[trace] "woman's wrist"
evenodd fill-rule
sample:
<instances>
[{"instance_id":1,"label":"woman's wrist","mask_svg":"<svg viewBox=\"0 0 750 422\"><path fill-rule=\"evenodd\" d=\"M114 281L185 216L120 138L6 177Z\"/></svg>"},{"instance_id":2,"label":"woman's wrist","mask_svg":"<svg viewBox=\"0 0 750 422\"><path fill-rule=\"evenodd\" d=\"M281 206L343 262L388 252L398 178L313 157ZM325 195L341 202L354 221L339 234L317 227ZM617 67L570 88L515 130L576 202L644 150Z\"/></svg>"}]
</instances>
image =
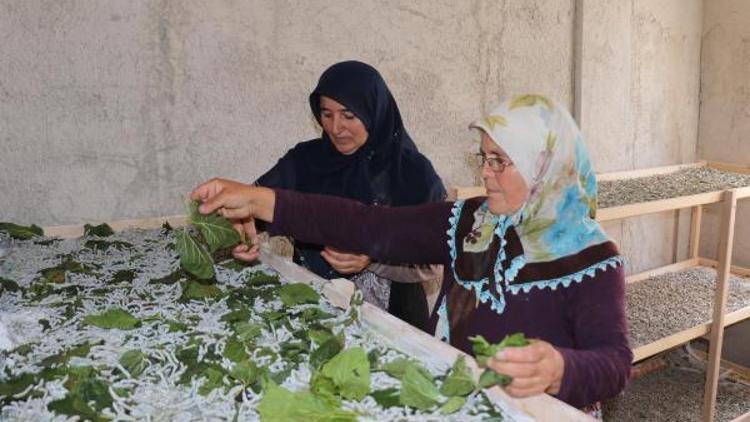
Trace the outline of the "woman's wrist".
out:
<instances>
[{"instance_id":1,"label":"woman's wrist","mask_svg":"<svg viewBox=\"0 0 750 422\"><path fill-rule=\"evenodd\" d=\"M555 360L555 364L554 367L555 369L552 381L548 387L545 391L548 394L552 395L556 395L560 392L565 369L565 362L562 353L553 346L552 348L553 352L553 360Z\"/></svg>"}]
</instances>

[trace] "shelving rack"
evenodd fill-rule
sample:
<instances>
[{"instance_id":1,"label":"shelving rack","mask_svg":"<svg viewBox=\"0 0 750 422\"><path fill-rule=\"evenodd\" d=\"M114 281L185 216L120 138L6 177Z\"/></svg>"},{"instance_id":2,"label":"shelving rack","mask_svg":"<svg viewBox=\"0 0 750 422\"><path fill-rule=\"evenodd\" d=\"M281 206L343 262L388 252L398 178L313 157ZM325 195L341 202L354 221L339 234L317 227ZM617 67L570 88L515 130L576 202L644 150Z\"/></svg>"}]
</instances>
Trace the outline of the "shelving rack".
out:
<instances>
[{"instance_id":1,"label":"shelving rack","mask_svg":"<svg viewBox=\"0 0 750 422\"><path fill-rule=\"evenodd\" d=\"M690 195L644 202L633 203L597 210L597 220L601 222L610 221L654 213L692 208L690 235L690 250L688 259L652 270L627 277L625 281L629 284L640 282L662 274L677 272L696 267L714 268L716 272L712 317L687 329L675 329L674 333L634 349L634 361L639 361L704 335L709 335L710 345L704 395L703 420L712 421L714 417L724 328L729 325L750 318L750 301L727 315L726 309L730 276L735 275L741 277L750 275L750 269L732 266L731 263L737 202L742 199L750 197L750 186L736 188L713 190ZM613 182L657 175L668 175L683 169L694 167L705 167L732 173L750 174L750 168L719 163L701 162L691 164L598 175L598 182ZM721 225L719 233L718 260L705 259L699 255L699 247L703 206L712 204L721 204ZM673 295L680 295L680 291L673 291ZM654 318L658 319L659 315L655 313Z\"/></svg>"}]
</instances>

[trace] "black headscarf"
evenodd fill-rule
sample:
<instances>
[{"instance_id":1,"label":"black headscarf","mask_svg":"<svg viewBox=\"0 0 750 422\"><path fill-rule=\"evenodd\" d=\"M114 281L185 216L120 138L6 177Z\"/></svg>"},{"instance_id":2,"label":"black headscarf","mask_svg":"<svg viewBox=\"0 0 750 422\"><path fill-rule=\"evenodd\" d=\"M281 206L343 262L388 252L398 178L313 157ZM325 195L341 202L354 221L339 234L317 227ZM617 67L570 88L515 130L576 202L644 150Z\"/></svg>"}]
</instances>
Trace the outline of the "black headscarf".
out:
<instances>
[{"instance_id":1,"label":"black headscarf","mask_svg":"<svg viewBox=\"0 0 750 422\"><path fill-rule=\"evenodd\" d=\"M367 204L404 206L445 200L446 193L442 182L429 161L420 153L404 127L398 107L382 76L372 66L356 61L346 61L332 65L321 76L317 86L309 96L310 108L320 124L320 96L326 96L343 105L362 121L368 132L367 141L351 155L339 153L324 130L320 138L297 144L271 169L255 182L259 185L348 198ZM322 246L299 243L295 245L295 259L322 277L329 278L340 277L319 254ZM402 285L393 282L389 312L420 327L422 322L415 321L398 308L411 308L414 301L411 294L401 291L418 289L424 302L424 295L420 284ZM394 300L405 303L396 304Z\"/></svg>"},{"instance_id":2,"label":"black headscarf","mask_svg":"<svg viewBox=\"0 0 750 422\"><path fill-rule=\"evenodd\" d=\"M283 157L276 166L257 180L258 185L284 188L307 192L327 194L354 199L363 203L402 206L444 200L445 190L439 177L428 160L420 153L404 127L398 107L382 77L372 66L356 61L347 61L334 64L321 75L318 85L308 98L314 116L320 123L320 96L326 96L342 104L362 121L368 132L368 138L364 145L351 155L344 155L338 152L327 134L323 132L320 138L298 144Z\"/></svg>"}]
</instances>

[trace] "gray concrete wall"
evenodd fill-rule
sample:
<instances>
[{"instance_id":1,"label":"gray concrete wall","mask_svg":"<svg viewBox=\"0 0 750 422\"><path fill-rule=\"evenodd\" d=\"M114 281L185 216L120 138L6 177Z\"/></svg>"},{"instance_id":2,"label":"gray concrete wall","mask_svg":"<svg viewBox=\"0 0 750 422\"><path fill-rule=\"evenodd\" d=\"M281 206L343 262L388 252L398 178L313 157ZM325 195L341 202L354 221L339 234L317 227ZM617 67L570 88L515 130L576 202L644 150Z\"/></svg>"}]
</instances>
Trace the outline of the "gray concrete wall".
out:
<instances>
[{"instance_id":1,"label":"gray concrete wall","mask_svg":"<svg viewBox=\"0 0 750 422\"><path fill-rule=\"evenodd\" d=\"M750 2L739 0L712 0L705 2L705 16L704 20L701 85L700 128L698 144L699 156L703 159L750 166ZM733 261L735 265L750 267L750 201L744 200L738 203L735 231ZM711 207L707 211L703 229L704 236L701 246L701 253L707 256L716 256L719 208Z\"/></svg>"},{"instance_id":2,"label":"gray concrete wall","mask_svg":"<svg viewBox=\"0 0 750 422\"><path fill-rule=\"evenodd\" d=\"M370 62L382 72L398 101L410 132L448 185L471 185L475 177L465 158L472 147L465 125L505 96L522 91L542 92L573 106L575 4L582 18L581 59L581 119L597 171L613 171L687 162L695 160L702 5L700 0L591 0L421 1L228 1L84 1L0 0L0 97L0 193L11 200L0 204L0 220L55 225L181 213L180 196L201 180L218 175L252 182L296 142L317 136L319 131L310 115L306 99L322 70L335 61L354 58ZM617 222L606 227L629 257L629 272L666 264L685 249L673 213Z\"/></svg>"},{"instance_id":3,"label":"gray concrete wall","mask_svg":"<svg viewBox=\"0 0 750 422\"><path fill-rule=\"evenodd\" d=\"M475 1L296 1L292 0L220 1L164 1L138 0L84 1L0 0L0 140L1 221L55 225L181 213L181 196L201 180L218 175L252 181L274 163L291 145L318 135L306 101L321 71L336 61L353 58L370 62L382 72L400 105L408 127L421 150L430 157L448 185L469 185L475 179L465 160L470 143L466 125L505 96L528 90L547 93L568 105L572 104L572 78L573 0Z\"/></svg>"},{"instance_id":4,"label":"gray concrete wall","mask_svg":"<svg viewBox=\"0 0 750 422\"><path fill-rule=\"evenodd\" d=\"M701 0L606 0L596 1L584 0L582 17L581 66L581 125L597 171L602 172L628 170L690 162L696 160L696 142L698 131L698 99L700 75L702 4ZM686 253L686 229L689 223L688 216L670 212L607 223L604 227L618 242L627 259L627 271L632 273L668 264Z\"/></svg>"}]
</instances>

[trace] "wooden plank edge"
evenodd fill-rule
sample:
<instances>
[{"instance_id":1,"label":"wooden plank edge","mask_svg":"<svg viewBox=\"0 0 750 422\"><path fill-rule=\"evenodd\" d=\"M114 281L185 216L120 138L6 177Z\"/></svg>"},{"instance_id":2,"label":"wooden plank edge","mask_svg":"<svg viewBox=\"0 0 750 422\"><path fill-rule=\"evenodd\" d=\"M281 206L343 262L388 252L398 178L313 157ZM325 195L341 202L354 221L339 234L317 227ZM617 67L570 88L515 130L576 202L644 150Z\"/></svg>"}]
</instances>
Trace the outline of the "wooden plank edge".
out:
<instances>
[{"instance_id":1,"label":"wooden plank edge","mask_svg":"<svg viewBox=\"0 0 750 422\"><path fill-rule=\"evenodd\" d=\"M181 227L187 225L189 219L184 215L174 215L168 216L142 219L120 220L109 223L106 223L116 232L131 229L153 229L161 227L164 222L168 222L172 227ZM51 237L72 238L83 236L84 230L84 224L78 225L68 225L44 227L44 234Z\"/></svg>"},{"instance_id":2,"label":"wooden plank edge","mask_svg":"<svg viewBox=\"0 0 750 422\"><path fill-rule=\"evenodd\" d=\"M743 187L739 188L735 188L736 193L736 197L738 200L747 199L750 195L750 187Z\"/></svg>"},{"instance_id":3,"label":"wooden plank edge","mask_svg":"<svg viewBox=\"0 0 750 422\"><path fill-rule=\"evenodd\" d=\"M744 174L750 174L750 166L722 162L710 161L706 161L706 167L728 172Z\"/></svg>"},{"instance_id":4,"label":"wooden plank edge","mask_svg":"<svg viewBox=\"0 0 750 422\"><path fill-rule=\"evenodd\" d=\"M701 324L660 339L645 345L633 349L634 356L633 361L635 363L652 356L680 345L696 338L702 337L710 332L711 321ZM746 319L750 318L750 305L725 315L724 328Z\"/></svg>"},{"instance_id":5,"label":"wooden plank edge","mask_svg":"<svg viewBox=\"0 0 750 422\"><path fill-rule=\"evenodd\" d=\"M467 357L466 361L478 378L481 371L472 357L368 303L363 303L361 310L362 323L370 328L394 347L423 359L434 359L449 368L458 356L463 355ZM491 400L516 421L589 421L593 419L569 405L546 394L521 399L513 398L498 387L484 391ZM314 281L323 284L323 293L334 305L344 308L348 307L349 299L354 288L353 283L343 279L327 280L294 263L287 258L274 254L265 244L261 249L261 261L272 267L284 277L297 282L309 282ZM345 306L338 305L345 302Z\"/></svg>"},{"instance_id":6,"label":"wooden plank edge","mask_svg":"<svg viewBox=\"0 0 750 422\"><path fill-rule=\"evenodd\" d=\"M448 201L462 200L471 198L479 196L486 196L486 188L483 186L468 186L464 187L458 186L449 189L448 196Z\"/></svg>"},{"instance_id":7,"label":"wooden plank edge","mask_svg":"<svg viewBox=\"0 0 750 422\"><path fill-rule=\"evenodd\" d=\"M699 266L700 260L699 258L691 258L676 263L660 267L632 275L626 276L626 283L634 283L648 279L652 277L671 272L674 272Z\"/></svg>"},{"instance_id":8,"label":"wooden plank edge","mask_svg":"<svg viewBox=\"0 0 750 422\"><path fill-rule=\"evenodd\" d=\"M708 163L705 161L698 161L698 162L674 165L647 168L614 172L598 173L596 176L597 181L610 181L624 179L638 178L672 173L683 169L692 168L705 167Z\"/></svg>"},{"instance_id":9,"label":"wooden plank edge","mask_svg":"<svg viewBox=\"0 0 750 422\"><path fill-rule=\"evenodd\" d=\"M750 412L743 414L730 422L750 422Z\"/></svg>"},{"instance_id":10,"label":"wooden plank edge","mask_svg":"<svg viewBox=\"0 0 750 422\"><path fill-rule=\"evenodd\" d=\"M730 272L734 275L742 277L750 277L750 268L732 265L730 268ZM698 259L699 263L698 265L707 267L716 268L718 264L717 260L712 259L708 258L700 257Z\"/></svg>"},{"instance_id":11,"label":"wooden plank edge","mask_svg":"<svg viewBox=\"0 0 750 422\"><path fill-rule=\"evenodd\" d=\"M750 381L750 368L744 366L724 359L720 359L721 367L725 369L729 369L738 377L745 381ZM706 351L694 348L691 348L691 352L695 354L699 358L706 360L708 359L708 354Z\"/></svg>"},{"instance_id":12,"label":"wooden plank edge","mask_svg":"<svg viewBox=\"0 0 750 422\"><path fill-rule=\"evenodd\" d=\"M716 404L720 374L720 361L722 353L724 330L726 322L726 308L728 300L731 272L730 272L733 248L737 202L736 190L728 190L724 196L721 212L721 227L719 232L718 263L717 274L712 315L712 323L710 328L709 357L707 364L704 391L704 403L702 412L704 421L713 421L715 416Z\"/></svg>"},{"instance_id":13,"label":"wooden plank edge","mask_svg":"<svg viewBox=\"0 0 750 422\"><path fill-rule=\"evenodd\" d=\"M681 209L701 205L717 203L722 200L724 191L713 191L704 193L686 196L653 201L628 204L614 207L602 208L597 210L596 220L601 222L654 213Z\"/></svg>"}]
</instances>

